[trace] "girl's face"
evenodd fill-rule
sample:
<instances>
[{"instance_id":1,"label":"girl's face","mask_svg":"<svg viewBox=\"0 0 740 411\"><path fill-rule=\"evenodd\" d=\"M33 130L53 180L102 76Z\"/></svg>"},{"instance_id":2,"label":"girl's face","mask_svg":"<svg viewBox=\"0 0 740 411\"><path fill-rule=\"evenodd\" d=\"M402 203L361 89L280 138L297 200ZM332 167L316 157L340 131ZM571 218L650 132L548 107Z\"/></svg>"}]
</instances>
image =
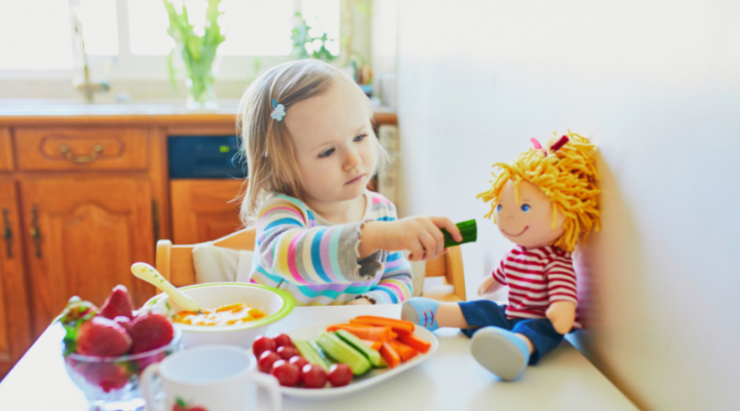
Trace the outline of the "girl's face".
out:
<instances>
[{"instance_id":1,"label":"girl's face","mask_svg":"<svg viewBox=\"0 0 740 411\"><path fill-rule=\"evenodd\" d=\"M505 237L516 244L528 248L534 248L546 246L559 238L564 233L563 224L566 218L561 212L557 212L555 229L552 228L552 203L538 187L526 181L521 181L518 186L519 196L519 202L515 202L515 189L513 181L509 180L501 190L496 208L496 216L497 226Z\"/></svg>"},{"instance_id":2,"label":"girl's face","mask_svg":"<svg viewBox=\"0 0 740 411\"><path fill-rule=\"evenodd\" d=\"M361 196L376 167L377 153L373 141L374 136L368 115L366 106L362 100L363 96L343 81L338 79L323 93L302 101L291 106L285 116L286 125L294 141L296 161L303 180L304 189L310 203L332 203L356 199Z\"/></svg>"}]
</instances>

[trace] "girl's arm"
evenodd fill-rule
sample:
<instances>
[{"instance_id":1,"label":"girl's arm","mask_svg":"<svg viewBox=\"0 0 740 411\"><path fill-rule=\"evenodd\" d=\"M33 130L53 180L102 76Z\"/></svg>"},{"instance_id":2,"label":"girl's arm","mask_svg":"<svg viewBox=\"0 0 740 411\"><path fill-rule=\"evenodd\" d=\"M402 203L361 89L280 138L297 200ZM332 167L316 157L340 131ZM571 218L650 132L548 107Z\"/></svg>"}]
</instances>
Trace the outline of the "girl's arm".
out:
<instances>
[{"instance_id":1,"label":"girl's arm","mask_svg":"<svg viewBox=\"0 0 740 411\"><path fill-rule=\"evenodd\" d=\"M404 258L401 252L389 253L380 282L366 294L375 299L378 304L394 304L403 302L412 296L412 280L413 276L410 263Z\"/></svg>"},{"instance_id":2,"label":"girl's arm","mask_svg":"<svg viewBox=\"0 0 740 411\"><path fill-rule=\"evenodd\" d=\"M424 216L409 217L396 221L395 210L390 210L392 217L384 221L376 221L368 222L362 229L362 240L358 249L360 258L364 258L380 250L385 250L389 252L407 250L412 251L408 259L415 261L432 259L444 252L444 237L440 228L446 229L457 242L462 241L462 236L457 226L450 220L444 217Z\"/></svg>"},{"instance_id":3,"label":"girl's arm","mask_svg":"<svg viewBox=\"0 0 740 411\"><path fill-rule=\"evenodd\" d=\"M283 278L288 282L301 285L313 285L365 281L369 279L361 277L357 249L359 244L362 222L326 227L317 227L309 228L309 210L301 207L301 203L294 202L287 198L278 196L267 201L261 209L257 225L257 234L255 252L256 263L272 274Z\"/></svg>"}]
</instances>

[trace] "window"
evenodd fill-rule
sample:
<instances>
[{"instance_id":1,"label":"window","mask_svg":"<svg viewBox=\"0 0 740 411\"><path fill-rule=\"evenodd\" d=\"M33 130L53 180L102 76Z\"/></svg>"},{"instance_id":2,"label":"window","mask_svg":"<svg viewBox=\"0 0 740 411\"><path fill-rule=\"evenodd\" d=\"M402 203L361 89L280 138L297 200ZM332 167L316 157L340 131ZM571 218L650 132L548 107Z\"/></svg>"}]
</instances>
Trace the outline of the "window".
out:
<instances>
[{"instance_id":1,"label":"window","mask_svg":"<svg viewBox=\"0 0 740 411\"><path fill-rule=\"evenodd\" d=\"M162 61L175 44L167 34L168 18L160 0L0 0L0 70L71 70L81 54L74 32L76 18L82 28L85 51L88 56L108 56L119 71L131 71L133 77L140 77L147 67L162 67ZM300 7L309 25L320 28L327 33L327 48L334 53L339 53L339 40L340 0L222 0L220 6L224 12L219 21L227 39L219 48L219 54L225 58L251 56L288 56L292 48L291 34L296 7ZM207 4L205 0L183 0L190 11L190 22L197 27L203 25Z\"/></svg>"},{"instance_id":2,"label":"window","mask_svg":"<svg viewBox=\"0 0 740 411\"><path fill-rule=\"evenodd\" d=\"M119 55L118 27L117 23L116 0L80 0L79 11L79 20L83 29L83 37L86 54L93 55Z\"/></svg>"},{"instance_id":3,"label":"window","mask_svg":"<svg viewBox=\"0 0 740 411\"><path fill-rule=\"evenodd\" d=\"M70 12L68 0L0 0L0 53L0 69L20 70L25 69L69 69L73 67L72 29L70 23Z\"/></svg>"}]
</instances>

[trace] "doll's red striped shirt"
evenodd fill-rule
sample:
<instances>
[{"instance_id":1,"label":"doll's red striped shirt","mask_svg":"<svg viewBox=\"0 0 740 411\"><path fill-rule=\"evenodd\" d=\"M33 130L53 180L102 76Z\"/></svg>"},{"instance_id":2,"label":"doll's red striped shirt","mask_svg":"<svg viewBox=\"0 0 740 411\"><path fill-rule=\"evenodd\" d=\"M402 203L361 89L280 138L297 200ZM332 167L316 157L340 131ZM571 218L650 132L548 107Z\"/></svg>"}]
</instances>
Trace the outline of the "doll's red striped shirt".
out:
<instances>
[{"instance_id":1,"label":"doll's red striped shirt","mask_svg":"<svg viewBox=\"0 0 740 411\"><path fill-rule=\"evenodd\" d=\"M509 303L506 310L507 317L528 318L546 318L546 310L553 301L571 301L577 304L576 278L570 255L553 246L549 246L532 249L517 246L507 254L493 273L494 278L500 283L509 286ZM578 317L576 317L574 328L581 328Z\"/></svg>"}]
</instances>

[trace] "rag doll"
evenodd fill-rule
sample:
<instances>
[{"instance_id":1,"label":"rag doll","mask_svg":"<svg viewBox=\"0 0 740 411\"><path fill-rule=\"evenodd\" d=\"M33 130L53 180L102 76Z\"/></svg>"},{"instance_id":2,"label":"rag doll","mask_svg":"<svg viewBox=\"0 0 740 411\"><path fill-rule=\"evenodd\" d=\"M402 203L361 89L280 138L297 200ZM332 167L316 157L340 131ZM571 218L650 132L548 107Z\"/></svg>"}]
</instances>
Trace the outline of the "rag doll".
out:
<instances>
[{"instance_id":1,"label":"rag doll","mask_svg":"<svg viewBox=\"0 0 740 411\"><path fill-rule=\"evenodd\" d=\"M533 148L521 153L513 162L493 164L501 171L494 178L492 188L476 197L491 203L491 211L485 216L494 220L502 234L516 245L482 283L477 293L482 296L489 295L508 285L508 304L502 305L487 299L456 303L445 303L422 297L409 299L403 306L402 317L433 331L440 327L456 327L471 339L471 354L481 365L507 382L519 378L527 366L535 364L562 341L564 334L581 327L576 311L578 297L571 255L578 243L593 230L599 230L597 174L594 161L595 147L585 138L569 132L567 136L553 139L544 147L533 137Z\"/></svg>"}]
</instances>

